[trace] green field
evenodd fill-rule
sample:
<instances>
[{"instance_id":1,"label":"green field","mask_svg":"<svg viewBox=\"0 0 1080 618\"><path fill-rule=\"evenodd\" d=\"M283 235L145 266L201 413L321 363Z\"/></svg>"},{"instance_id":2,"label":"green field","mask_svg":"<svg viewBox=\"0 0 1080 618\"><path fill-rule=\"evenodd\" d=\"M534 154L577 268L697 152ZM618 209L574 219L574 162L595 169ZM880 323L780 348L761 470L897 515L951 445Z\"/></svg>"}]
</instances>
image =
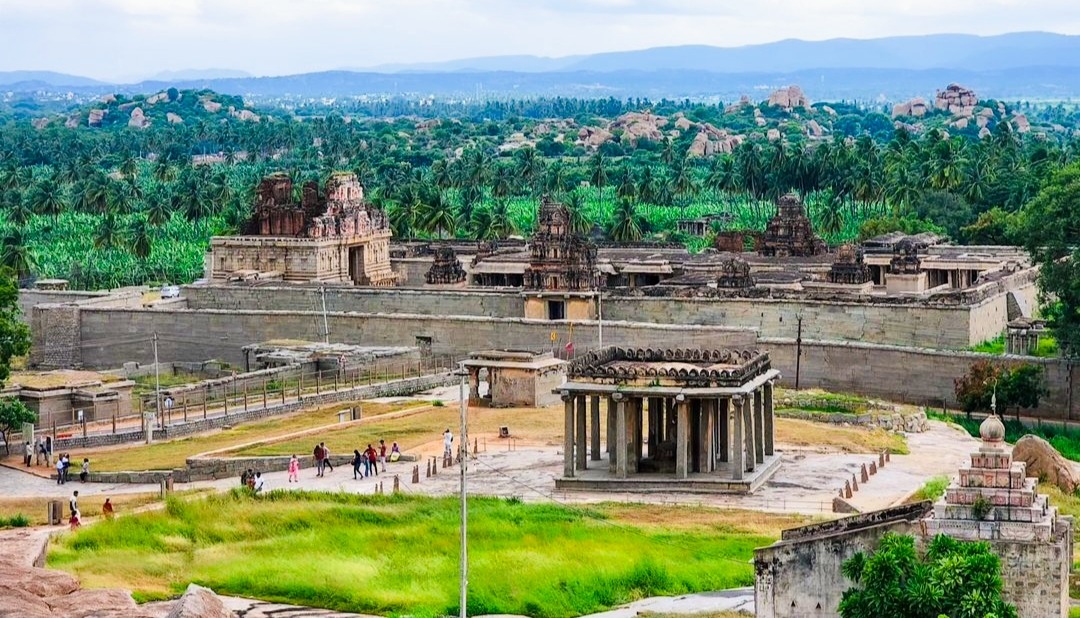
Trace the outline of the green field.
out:
<instances>
[{"instance_id":1,"label":"green field","mask_svg":"<svg viewBox=\"0 0 1080 618\"><path fill-rule=\"evenodd\" d=\"M73 572L86 587L119 586L132 589L140 601L180 594L190 580L221 593L348 611L392 615L434 616L458 613L458 501L441 498L288 492L272 492L260 500L236 492L204 499L169 502L167 510L115 519L59 537L49 555L49 566ZM598 505L586 509L491 498L470 499L470 614L521 614L538 617L569 617L599 611L639 598L753 585L752 549L772 542L783 528L807 523L803 517L665 506Z\"/></svg>"}]
</instances>

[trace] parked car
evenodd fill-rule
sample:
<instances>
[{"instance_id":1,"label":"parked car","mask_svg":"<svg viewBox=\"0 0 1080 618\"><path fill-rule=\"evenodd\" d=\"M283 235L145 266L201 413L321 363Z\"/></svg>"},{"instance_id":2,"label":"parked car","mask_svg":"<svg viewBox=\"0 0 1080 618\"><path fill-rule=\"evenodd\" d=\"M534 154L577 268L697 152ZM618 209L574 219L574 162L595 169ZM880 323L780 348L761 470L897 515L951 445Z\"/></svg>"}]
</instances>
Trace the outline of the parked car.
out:
<instances>
[{"instance_id":1,"label":"parked car","mask_svg":"<svg viewBox=\"0 0 1080 618\"><path fill-rule=\"evenodd\" d=\"M160 291L162 299L178 298L180 295L180 290L179 286L173 285L165 285L161 287Z\"/></svg>"}]
</instances>

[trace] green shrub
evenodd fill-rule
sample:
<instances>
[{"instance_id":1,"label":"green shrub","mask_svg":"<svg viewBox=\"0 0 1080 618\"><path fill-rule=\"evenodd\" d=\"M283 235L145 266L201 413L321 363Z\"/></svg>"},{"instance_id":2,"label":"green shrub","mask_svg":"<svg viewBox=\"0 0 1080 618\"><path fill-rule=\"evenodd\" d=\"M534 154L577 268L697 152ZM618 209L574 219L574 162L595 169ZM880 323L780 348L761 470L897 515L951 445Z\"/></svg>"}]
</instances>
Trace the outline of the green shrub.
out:
<instances>
[{"instance_id":1,"label":"green shrub","mask_svg":"<svg viewBox=\"0 0 1080 618\"><path fill-rule=\"evenodd\" d=\"M950 482L949 477L943 475L941 476L936 476L930 479L918 490L912 496L912 501L920 501L925 500L936 501L943 496Z\"/></svg>"},{"instance_id":2,"label":"green shrub","mask_svg":"<svg viewBox=\"0 0 1080 618\"><path fill-rule=\"evenodd\" d=\"M10 517L0 517L0 528L16 528L29 527L31 523L29 518L22 514L17 514Z\"/></svg>"}]
</instances>

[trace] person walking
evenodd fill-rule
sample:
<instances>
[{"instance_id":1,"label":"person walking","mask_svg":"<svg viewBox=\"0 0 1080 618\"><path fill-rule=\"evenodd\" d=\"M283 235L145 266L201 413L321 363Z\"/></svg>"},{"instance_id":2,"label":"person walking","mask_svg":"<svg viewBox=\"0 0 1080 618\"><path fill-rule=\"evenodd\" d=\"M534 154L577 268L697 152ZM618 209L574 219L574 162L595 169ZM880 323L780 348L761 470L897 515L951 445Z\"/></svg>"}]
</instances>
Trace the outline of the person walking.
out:
<instances>
[{"instance_id":1,"label":"person walking","mask_svg":"<svg viewBox=\"0 0 1080 618\"><path fill-rule=\"evenodd\" d=\"M253 489L254 493L257 494L262 493L265 487L265 482L260 472L255 472L255 479Z\"/></svg>"},{"instance_id":2,"label":"person walking","mask_svg":"<svg viewBox=\"0 0 1080 618\"><path fill-rule=\"evenodd\" d=\"M107 520L113 519L114 515L114 508L109 497L108 497L102 507L102 513Z\"/></svg>"},{"instance_id":3,"label":"person walking","mask_svg":"<svg viewBox=\"0 0 1080 618\"><path fill-rule=\"evenodd\" d=\"M367 468L370 476L372 471L377 477L379 473L377 461L377 453L370 443L364 453L367 461Z\"/></svg>"},{"instance_id":4,"label":"person walking","mask_svg":"<svg viewBox=\"0 0 1080 618\"><path fill-rule=\"evenodd\" d=\"M55 466L57 473L57 485L64 485L64 471L63 462L58 459Z\"/></svg>"},{"instance_id":5,"label":"person walking","mask_svg":"<svg viewBox=\"0 0 1080 618\"><path fill-rule=\"evenodd\" d=\"M288 482L299 482L298 475L300 467L299 461L295 454L291 458L288 465Z\"/></svg>"},{"instance_id":6,"label":"person walking","mask_svg":"<svg viewBox=\"0 0 1080 618\"><path fill-rule=\"evenodd\" d=\"M25 445L24 454L24 462L26 467L30 467L33 458L34 450L33 446L30 441L26 441Z\"/></svg>"},{"instance_id":7,"label":"person walking","mask_svg":"<svg viewBox=\"0 0 1080 618\"><path fill-rule=\"evenodd\" d=\"M387 448L383 439L379 440L378 458L378 462L382 469L382 472L386 472Z\"/></svg>"},{"instance_id":8,"label":"person walking","mask_svg":"<svg viewBox=\"0 0 1080 618\"><path fill-rule=\"evenodd\" d=\"M358 450L354 449L354 457L352 461L354 477L354 480L365 477L364 473L360 471L361 466L366 464L366 459Z\"/></svg>"},{"instance_id":9,"label":"person walking","mask_svg":"<svg viewBox=\"0 0 1080 618\"><path fill-rule=\"evenodd\" d=\"M313 451L317 473L316 477L323 477L325 452L323 445L321 444L316 445Z\"/></svg>"},{"instance_id":10,"label":"person walking","mask_svg":"<svg viewBox=\"0 0 1080 618\"><path fill-rule=\"evenodd\" d=\"M74 530L81 525L81 514L78 505L78 496L79 492L76 490L69 501L69 507L71 515L69 522L72 530Z\"/></svg>"},{"instance_id":11,"label":"person walking","mask_svg":"<svg viewBox=\"0 0 1080 618\"><path fill-rule=\"evenodd\" d=\"M65 483L69 481L70 458L67 453L62 453L60 459L62 466L62 471L64 478Z\"/></svg>"},{"instance_id":12,"label":"person walking","mask_svg":"<svg viewBox=\"0 0 1080 618\"><path fill-rule=\"evenodd\" d=\"M330 457L330 453L329 449L325 445L325 443L320 443L323 449L324 459L324 469L328 467L330 472L333 472L334 468L331 462Z\"/></svg>"},{"instance_id":13,"label":"person walking","mask_svg":"<svg viewBox=\"0 0 1080 618\"><path fill-rule=\"evenodd\" d=\"M443 434L444 447L444 451L443 455L444 459L448 458L452 458L453 454L452 451L453 439L453 435L450 429L448 427Z\"/></svg>"},{"instance_id":14,"label":"person walking","mask_svg":"<svg viewBox=\"0 0 1080 618\"><path fill-rule=\"evenodd\" d=\"M90 469L90 464L88 458L84 458L84 459L81 465L80 477L80 481L84 483L88 480Z\"/></svg>"}]
</instances>

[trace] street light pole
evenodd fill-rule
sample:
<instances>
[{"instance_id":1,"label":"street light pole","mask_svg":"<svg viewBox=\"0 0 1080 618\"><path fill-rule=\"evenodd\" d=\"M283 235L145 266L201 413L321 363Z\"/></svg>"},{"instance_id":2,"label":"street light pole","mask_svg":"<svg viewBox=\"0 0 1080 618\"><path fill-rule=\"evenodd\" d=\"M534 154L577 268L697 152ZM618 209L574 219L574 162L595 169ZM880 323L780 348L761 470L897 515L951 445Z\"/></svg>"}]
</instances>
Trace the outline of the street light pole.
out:
<instances>
[{"instance_id":1,"label":"street light pole","mask_svg":"<svg viewBox=\"0 0 1080 618\"><path fill-rule=\"evenodd\" d=\"M467 595L468 581L467 572L468 568L467 551L467 473L468 451L467 428L467 414L468 400L466 396L466 380L468 373L463 366L459 366L460 384L459 390L460 410L460 439L459 446L460 468L460 506L461 510L460 549L460 605L459 618L467 618Z\"/></svg>"},{"instance_id":2,"label":"street light pole","mask_svg":"<svg viewBox=\"0 0 1080 618\"><path fill-rule=\"evenodd\" d=\"M796 314L797 326L796 349L796 360L795 383L795 390L800 390L801 359L802 329L802 318L801 314Z\"/></svg>"}]
</instances>

